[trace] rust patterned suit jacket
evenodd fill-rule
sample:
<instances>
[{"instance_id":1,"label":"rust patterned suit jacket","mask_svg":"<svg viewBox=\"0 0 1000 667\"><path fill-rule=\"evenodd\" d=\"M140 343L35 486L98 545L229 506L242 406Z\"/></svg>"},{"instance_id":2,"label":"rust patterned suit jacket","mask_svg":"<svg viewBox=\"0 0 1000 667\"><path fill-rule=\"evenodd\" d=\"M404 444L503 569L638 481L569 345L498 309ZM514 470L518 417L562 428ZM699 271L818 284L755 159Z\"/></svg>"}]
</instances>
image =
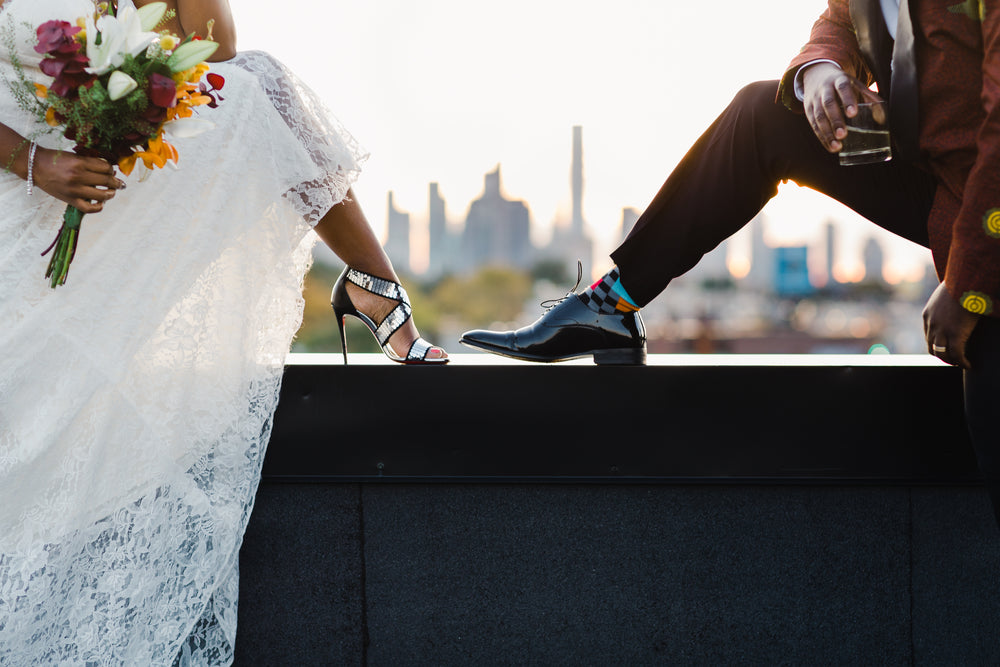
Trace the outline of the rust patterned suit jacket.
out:
<instances>
[{"instance_id":1,"label":"rust patterned suit jacket","mask_svg":"<svg viewBox=\"0 0 1000 667\"><path fill-rule=\"evenodd\" d=\"M1000 0L909 0L915 43L914 49L919 107L918 139L921 163L935 175L938 185L927 228L937 273L951 293L968 311L1000 317ZM792 77L802 64L817 59L831 59L860 80L877 85L884 99L889 99L892 42L881 14L879 0L829 0L828 7L813 27L810 40L790 64L782 80L779 95L783 102L795 111L803 108L792 92Z\"/></svg>"}]
</instances>

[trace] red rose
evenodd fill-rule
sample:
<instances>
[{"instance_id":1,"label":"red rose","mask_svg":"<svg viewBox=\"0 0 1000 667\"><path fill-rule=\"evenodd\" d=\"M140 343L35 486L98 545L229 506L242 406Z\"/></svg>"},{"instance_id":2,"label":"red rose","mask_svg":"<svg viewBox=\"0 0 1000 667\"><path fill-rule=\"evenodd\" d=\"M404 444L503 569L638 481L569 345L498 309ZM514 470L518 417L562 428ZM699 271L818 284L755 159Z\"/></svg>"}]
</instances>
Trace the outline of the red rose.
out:
<instances>
[{"instance_id":1,"label":"red rose","mask_svg":"<svg viewBox=\"0 0 1000 667\"><path fill-rule=\"evenodd\" d=\"M82 29L65 21L51 20L40 25L36 31L38 43L35 47L35 51L41 54L69 54L78 52L83 46L74 38Z\"/></svg>"},{"instance_id":2,"label":"red rose","mask_svg":"<svg viewBox=\"0 0 1000 667\"><path fill-rule=\"evenodd\" d=\"M97 76L86 71L89 60L81 54L65 56L49 57L42 60L39 66L42 72L55 79L49 87L50 92L59 97L74 97L79 87L90 88L96 80Z\"/></svg>"},{"instance_id":3,"label":"red rose","mask_svg":"<svg viewBox=\"0 0 1000 667\"><path fill-rule=\"evenodd\" d=\"M149 93L150 99L154 105L163 108L170 108L174 106L176 102L177 87L174 81L170 78L157 73L152 73L149 77Z\"/></svg>"},{"instance_id":4,"label":"red rose","mask_svg":"<svg viewBox=\"0 0 1000 667\"><path fill-rule=\"evenodd\" d=\"M141 118L153 124L158 124L164 122L167 116L167 109L165 108L154 105L150 105L145 111L141 113Z\"/></svg>"}]
</instances>

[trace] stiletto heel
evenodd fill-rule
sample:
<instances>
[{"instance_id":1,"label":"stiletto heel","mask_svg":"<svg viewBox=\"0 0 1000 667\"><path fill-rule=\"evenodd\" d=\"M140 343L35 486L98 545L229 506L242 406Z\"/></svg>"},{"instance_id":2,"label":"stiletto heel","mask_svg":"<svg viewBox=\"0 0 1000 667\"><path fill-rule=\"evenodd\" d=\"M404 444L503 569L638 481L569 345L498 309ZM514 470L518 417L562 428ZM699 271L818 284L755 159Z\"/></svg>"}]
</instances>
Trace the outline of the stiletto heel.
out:
<instances>
[{"instance_id":1,"label":"stiletto heel","mask_svg":"<svg viewBox=\"0 0 1000 667\"><path fill-rule=\"evenodd\" d=\"M389 343L390 337L411 318L412 310L407 294L400 284L390 280L374 276L346 266L333 288L331 302L340 333L345 364L347 364L346 333L344 327L344 319L348 314L362 321L373 335L386 357L395 362L407 364L443 364L449 361L447 357L427 359L426 354L435 347L419 336L412 343L405 357L400 357ZM399 302L395 308L379 323L375 323L371 318L356 309L347 291L348 282L375 295Z\"/></svg>"},{"instance_id":2,"label":"stiletto heel","mask_svg":"<svg viewBox=\"0 0 1000 667\"><path fill-rule=\"evenodd\" d=\"M334 312L342 345L342 349L345 365L347 365L347 351L346 342L345 323L344 318L346 314L338 309L336 305L334 305Z\"/></svg>"}]
</instances>

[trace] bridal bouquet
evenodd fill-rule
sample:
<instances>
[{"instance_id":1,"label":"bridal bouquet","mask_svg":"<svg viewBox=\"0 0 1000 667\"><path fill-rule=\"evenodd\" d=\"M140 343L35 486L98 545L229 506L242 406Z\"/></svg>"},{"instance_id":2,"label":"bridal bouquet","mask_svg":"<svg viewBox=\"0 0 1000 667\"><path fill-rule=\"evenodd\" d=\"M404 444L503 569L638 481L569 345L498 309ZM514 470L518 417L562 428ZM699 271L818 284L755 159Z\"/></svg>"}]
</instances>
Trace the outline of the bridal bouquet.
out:
<instances>
[{"instance_id":1,"label":"bridal bouquet","mask_svg":"<svg viewBox=\"0 0 1000 667\"><path fill-rule=\"evenodd\" d=\"M48 87L28 81L20 70L21 98L40 119L75 143L74 153L104 158L128 175L139 165L147 171L179 160L177 150L165 140L165 136L188 137L213 126L210 122L192 117L194 107L205 105L215 109L224 80L218 74L209 74L205 61L218 47L217 42L192 36L182 39L166 31L154 32L164 19L171 17L164 2L154 2L136 10L125 8L116 15L106 2L98 5L94 14L78 19L75 25L54 19L38 26L35 51L43 55L40 70L53 79ZM52 288L64 284L76 248L83 212L69 204L58 237L44 253L53 252L46 274Z\"/></svg>"}]
</instances>

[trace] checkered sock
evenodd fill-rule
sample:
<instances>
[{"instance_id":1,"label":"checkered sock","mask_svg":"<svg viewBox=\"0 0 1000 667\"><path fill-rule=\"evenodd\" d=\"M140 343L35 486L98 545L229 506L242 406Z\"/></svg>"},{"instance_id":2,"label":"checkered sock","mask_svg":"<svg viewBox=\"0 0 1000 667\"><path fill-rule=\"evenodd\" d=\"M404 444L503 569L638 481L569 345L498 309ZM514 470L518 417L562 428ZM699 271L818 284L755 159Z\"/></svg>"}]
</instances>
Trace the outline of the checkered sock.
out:
<instances>
[{"instance_id":1,"label":"checkered sock","mask_svg":"<svg viewBox=\"0 0 1000 667\"><path fill-rule=\"evenodd\" d=\"M639 307L622 286L617 266L581 294L580 298L593 310L601 314L625 313L638 311Z\"/></svg>"}]
</instances>

